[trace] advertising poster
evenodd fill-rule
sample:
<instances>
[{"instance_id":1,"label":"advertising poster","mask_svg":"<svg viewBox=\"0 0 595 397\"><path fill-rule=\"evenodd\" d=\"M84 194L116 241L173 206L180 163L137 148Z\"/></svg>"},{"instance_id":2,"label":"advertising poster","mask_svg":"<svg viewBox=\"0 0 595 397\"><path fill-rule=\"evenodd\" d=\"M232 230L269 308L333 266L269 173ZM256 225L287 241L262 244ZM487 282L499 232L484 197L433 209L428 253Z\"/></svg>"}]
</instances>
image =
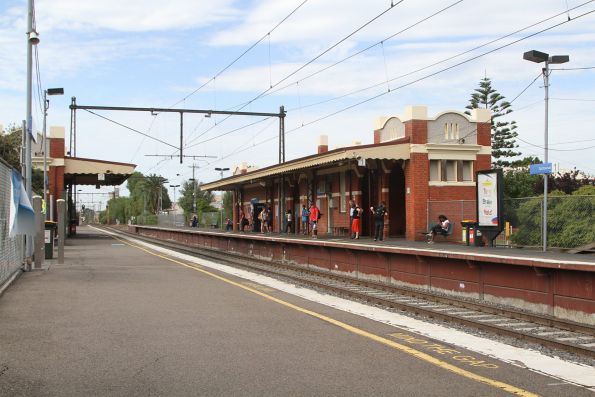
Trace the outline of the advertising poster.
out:
<instances>
[{"instance_id":1,"label":"advertising poster","mask_svg":"<svg viewBox=\"0 0 595 397\"><path fill-rule=\"evenodd\" d=\"M497 172L491 173L478 173L477 177L478 217L479 226L499 226L498 199L498 183Z\"/></svg>"}]
</instances>

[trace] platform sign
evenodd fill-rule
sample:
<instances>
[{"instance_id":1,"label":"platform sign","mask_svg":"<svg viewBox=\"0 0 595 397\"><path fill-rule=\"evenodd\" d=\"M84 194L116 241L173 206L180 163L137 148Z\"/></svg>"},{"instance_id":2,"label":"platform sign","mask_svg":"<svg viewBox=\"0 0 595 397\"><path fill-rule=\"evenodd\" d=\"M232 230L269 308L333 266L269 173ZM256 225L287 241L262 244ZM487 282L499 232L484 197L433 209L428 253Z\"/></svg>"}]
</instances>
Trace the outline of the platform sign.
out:
<instances>
[{"instance_id":1,"label":"platform sign","mask_svg":"<svg viewBox=\"0 0 595 397\"><path fill-rule=\"evenodd\" d=\"M531 164L529 167L530 173L531 175L544 174L551 174L552 172L552 163L543 163L541 164Z\"/></svg>"},{"instance_id":2,"label":"platform sign","mask_svg":"<svg viewBox=\"0 0 595 397\"><path fill-rule=\"evenodd\" d=\"M477 220L479 228L491 228L495 230L502 230L503 223L502 202L502 170L496 170L480 171L476 173L477 188Z\"/></svg>"}]
</instances>

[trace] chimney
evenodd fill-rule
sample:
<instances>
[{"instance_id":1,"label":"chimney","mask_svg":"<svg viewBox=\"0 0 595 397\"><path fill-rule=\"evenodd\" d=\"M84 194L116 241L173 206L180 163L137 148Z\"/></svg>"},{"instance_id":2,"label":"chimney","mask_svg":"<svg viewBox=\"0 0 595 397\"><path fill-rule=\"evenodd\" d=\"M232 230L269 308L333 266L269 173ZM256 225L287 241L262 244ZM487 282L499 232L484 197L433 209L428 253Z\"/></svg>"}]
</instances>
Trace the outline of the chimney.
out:
<instances>
[{"instance_id":1,"label":"chimney","mask_svg":"<svg viewBox=\"0 0 595 397\"><path fill-rule=\"evenodd\" d=\"M320 154L328 152L328 136L326 135L320 135L319 138L318 150L317 153Z\"/></svg>"},{"instance_id":2,"label":"chimney","mask_svg":"<svg viewBox=\"0 0 595 397\"><path fill-rule=\"evenodd\" d=\"M245 162L243 162L240 167L240 174L246 174L247 172L247 163Z\"/></svg>"}]
</instances>

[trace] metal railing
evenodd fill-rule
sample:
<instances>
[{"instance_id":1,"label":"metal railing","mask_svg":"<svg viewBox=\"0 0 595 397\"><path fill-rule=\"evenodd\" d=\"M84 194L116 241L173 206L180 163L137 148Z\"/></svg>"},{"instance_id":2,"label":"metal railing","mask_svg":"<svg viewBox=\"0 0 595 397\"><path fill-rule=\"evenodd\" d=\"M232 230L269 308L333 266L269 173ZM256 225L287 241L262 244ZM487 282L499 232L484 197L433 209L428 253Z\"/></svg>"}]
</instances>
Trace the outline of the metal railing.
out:
<instances>
[{"instance_id":1,"label":"metal railing","mask_svg":"<svg viewBox=\"0 0 595 397\"><path fill-rule=\"evenodd\" d=\"M4 163L0 161L0 286L4 284L22 265L25 257L24 248L24 236L9 237L9 225L10 197L11 175L12 169Z\"/></svg>"}]
</instances>

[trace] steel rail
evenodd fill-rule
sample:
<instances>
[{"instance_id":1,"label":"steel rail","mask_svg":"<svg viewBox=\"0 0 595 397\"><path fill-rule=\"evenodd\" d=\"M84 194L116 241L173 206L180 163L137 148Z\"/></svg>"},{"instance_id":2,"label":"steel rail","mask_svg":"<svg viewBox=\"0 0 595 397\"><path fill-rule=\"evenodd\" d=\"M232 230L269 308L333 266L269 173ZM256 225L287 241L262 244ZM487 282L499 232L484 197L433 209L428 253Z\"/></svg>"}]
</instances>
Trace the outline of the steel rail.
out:
<instances>
[{"instance_id":1,"label":"steel rail","mask_svg":"<svg viewBox=\"0 0 595 397\"><path fill-rule=\"evenodd\" d=\"M193 247L182 243L162 240L154 237L144 236L111 228L110 230L148 242L208 259L222 261L233 266L240 266L275 277L279 277L344 296L371 303L433 318L522 340L588 357L595 359L595 349L531 333L466 318L462 316L434 310L422 307L437 304L450 306L456 309L468 309L489 315L502 317L501 323L511 319L532 323L528 328L537 329L541 326L550 327L561 331L552 333L576 332L595 339L595 327L588 325L520 311L512 309L505 309L461 299L452 298L384 283L358 279L325 271L311 269L298 265L290 265L248 257L234 252L223 252L214 248L204 247ZM387 294L426 301L428 304L413 304L366 293L365 289L370 289ZM306 278L303 275L331 280L344 284L340 286ZM285 273L280 272L274 268L283 269ZM346 286L356 287L351 290Z\"/></svg>"}]
</instances>

